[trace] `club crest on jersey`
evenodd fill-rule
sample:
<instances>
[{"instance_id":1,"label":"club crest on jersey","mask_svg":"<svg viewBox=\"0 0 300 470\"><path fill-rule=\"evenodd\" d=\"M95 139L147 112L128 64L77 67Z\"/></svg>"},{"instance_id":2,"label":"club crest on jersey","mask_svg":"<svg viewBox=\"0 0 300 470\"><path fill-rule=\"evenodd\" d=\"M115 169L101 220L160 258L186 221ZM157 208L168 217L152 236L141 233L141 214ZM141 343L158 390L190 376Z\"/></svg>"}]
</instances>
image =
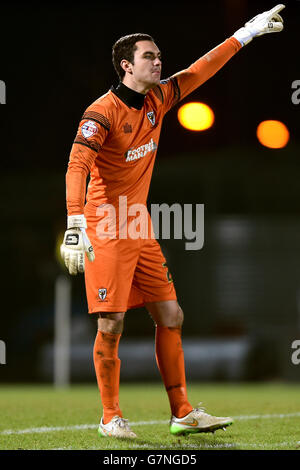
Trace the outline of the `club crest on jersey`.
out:
<instances>
[{"instance_id":1,"label":"club crest on jersey","mask_svg":"<svg viewBox=\"0 0 300 470\"><path fill-rule=\"evenodd\" d=\"M155 115L153 111L151 111L147 113L147 116L149 120L153 127L155 123Z\"/></svg>"},{"instance_id":2,"label":"club crest on jersey","mask_svg":"<svg viewBox=\"0 0 300 470\"><path fill-rule=\"evenodd\" d=\"M81 130L82 135L86 138L88 138L92 136L97 133L98 130L96 125L93 121L89 120L82 125Z\"/></svg>"},{"instance_id":3,"label":"club crest on jersey","mask_svg":"<svg viewBox=\"0 0 300 470\"><path fill-rule=\"evenodd\" d=\"M106 299L107 293L107 289L105 288L99 288L98 291L98 295L101 301L104 301Z\"/></svg>"}]
</instances>

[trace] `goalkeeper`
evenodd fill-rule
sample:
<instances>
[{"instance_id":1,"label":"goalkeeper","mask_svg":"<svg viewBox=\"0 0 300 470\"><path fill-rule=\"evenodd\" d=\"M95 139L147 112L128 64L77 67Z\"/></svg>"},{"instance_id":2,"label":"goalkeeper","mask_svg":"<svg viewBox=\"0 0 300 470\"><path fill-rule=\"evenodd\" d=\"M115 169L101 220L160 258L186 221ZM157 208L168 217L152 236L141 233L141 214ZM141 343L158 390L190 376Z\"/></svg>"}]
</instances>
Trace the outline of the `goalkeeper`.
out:
<instances>
[{"instance_id":1,"label":"goalkeeper","mask_svg":"<svg viewBox=\"0 0 300 470\"><path fill-rule=\"evenodd\" d=\"M161 80L162 57L159 49L151 36L144 34L132 34L121 38L113 45L113 64L120 80L117 87L113 87L88 107L82 117L71 151L66 177L67 199L67 229L60 252L71 275L84 272L89 313L97 315L98 329L94 345L94 365L103 408L98 431L100 436L136 437L122 413L119 403L120 360L118 356L118 346L122 333L125 314L128 309L145 306L155 324L155 350L157 364L168 395L171 411L170 432L176 435L200 432L211 432L233 424L231 417L216 417L205 413L203 409L193 407L188 400L186 386L184 359L181 338L183 313L178 303L173 280L157 240L152 236L150 215L144 210L143 235L139 237L130 236L129 231L135 221L129 209L124 219L124 208L146 207L147 199L163 118L172 107L215 74L221 68L244 46L256 37L268 33L280 32L283 28L283 21L279 13L285 6L280 4L268 11L258 15L222 43L188 67L165 80ZM90 180L86 195L86 179L89 174Z\"/></svg>"}]
</instances>

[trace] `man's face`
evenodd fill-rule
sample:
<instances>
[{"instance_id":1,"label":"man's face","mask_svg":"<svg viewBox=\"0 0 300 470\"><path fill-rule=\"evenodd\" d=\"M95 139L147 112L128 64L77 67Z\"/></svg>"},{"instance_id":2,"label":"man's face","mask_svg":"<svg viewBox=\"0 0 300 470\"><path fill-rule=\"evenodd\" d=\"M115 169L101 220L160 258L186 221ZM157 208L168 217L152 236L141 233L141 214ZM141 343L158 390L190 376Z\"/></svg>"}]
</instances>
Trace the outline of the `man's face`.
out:
<instances>
[{"instance_id":1,"label":"man's face","mask_svg":"<svg viewBox=\"0 0 300 470\"><path fill-rule=\"evenodd\" d=\"M160 82L162 62L161 61L161 55L160 51L156 45L151 41L144 40L146 41L139 41L136 43L137 49L134 53L134 62L131 66L131 72L133 80L137 83L145 85L145 88L152 88Z\"/></svg>"}]
</instances>

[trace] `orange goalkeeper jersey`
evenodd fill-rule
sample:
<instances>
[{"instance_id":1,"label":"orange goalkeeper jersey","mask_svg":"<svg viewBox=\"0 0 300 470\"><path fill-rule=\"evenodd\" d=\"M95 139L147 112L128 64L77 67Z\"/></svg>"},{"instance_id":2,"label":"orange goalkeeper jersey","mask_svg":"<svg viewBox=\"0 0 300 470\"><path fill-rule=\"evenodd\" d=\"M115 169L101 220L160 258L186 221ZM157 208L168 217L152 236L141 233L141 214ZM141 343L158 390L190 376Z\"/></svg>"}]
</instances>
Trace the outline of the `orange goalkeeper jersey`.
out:
<instances>
[{"instance_id":1,"label":"orange goalkeeper jersey","mask_svg":"<svg viewBox=\"0 0 300 470\"><path fill-rule=\"evenodd\" d=\"M68 215L83 214L85 201L95 207L108 203L117 207L120 196L126 196L128 205L137 203L146 204L155 159L164 115L178 102L210 78L242 47L235 38L231 37L202 57L186 69L163 81L145 95L140 94L130 90L122 84L119 90L112 87L108 92L99 98L87 108L83 115L71 150L66 179ZM134 95L138 104L134 107L130 101L122 91L122 87ZM90 172L90 179L86 195L86 178Z\"/></svg>"}]
</instances>

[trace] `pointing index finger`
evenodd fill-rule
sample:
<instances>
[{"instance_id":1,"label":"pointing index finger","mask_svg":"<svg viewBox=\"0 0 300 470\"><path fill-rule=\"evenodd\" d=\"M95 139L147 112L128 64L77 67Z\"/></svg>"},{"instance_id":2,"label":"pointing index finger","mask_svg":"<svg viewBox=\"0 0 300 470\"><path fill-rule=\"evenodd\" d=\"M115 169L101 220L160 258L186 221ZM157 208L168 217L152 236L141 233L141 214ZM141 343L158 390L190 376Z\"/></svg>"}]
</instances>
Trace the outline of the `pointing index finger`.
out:
<instances>
[{"instance_id":1,"label":"pointing index finger","mask_svg":"<svg viewBox=\"0 0 300 470\"><path fill-rule=\"evenodd\" d=\"M285 5L283 4L279 4L277 5L270 10L270 14L276 14L278 13L285 8Z\"/></svg>"}]
</instances>

